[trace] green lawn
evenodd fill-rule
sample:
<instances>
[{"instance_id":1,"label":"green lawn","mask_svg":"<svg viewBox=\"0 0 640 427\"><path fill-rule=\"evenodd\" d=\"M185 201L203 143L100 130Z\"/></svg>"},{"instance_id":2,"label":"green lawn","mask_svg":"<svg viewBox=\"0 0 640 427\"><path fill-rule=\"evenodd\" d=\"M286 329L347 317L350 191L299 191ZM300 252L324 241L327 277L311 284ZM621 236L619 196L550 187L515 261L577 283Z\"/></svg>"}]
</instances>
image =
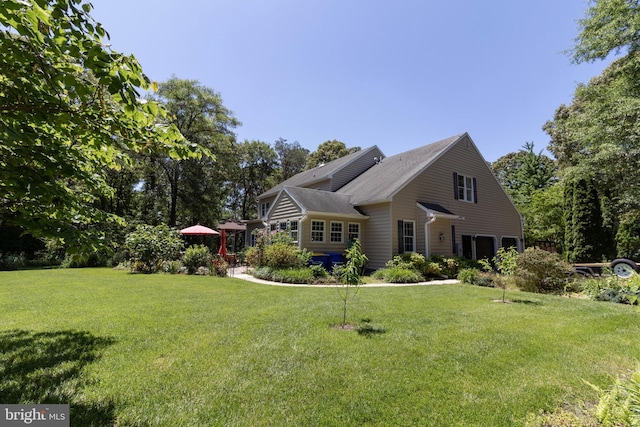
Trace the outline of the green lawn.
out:
<instances>
[{"instance_id":1,"label":"green lawn","mask_svg":"<svg viewBox=\"0 0 640 427\"><path fill-rule=\"evenodd\" d=\"M331 327L341 320L341 301L335 289L266 286L233 279L195 276L135 275L108 269L57 270L0 272L0 403L71 403L72 425L165 426L362 426L503 426L522 425L528 413L597 400L597 395L584 381L607 387L619 373L635 367L640 349L638 313L628 306L508 291L513 304L494 303L503 290L460 285L377 288L363 288L349 312L352 321L362 324L368 318L372 333L366 334Z\"/></svg>"}]
</instances>

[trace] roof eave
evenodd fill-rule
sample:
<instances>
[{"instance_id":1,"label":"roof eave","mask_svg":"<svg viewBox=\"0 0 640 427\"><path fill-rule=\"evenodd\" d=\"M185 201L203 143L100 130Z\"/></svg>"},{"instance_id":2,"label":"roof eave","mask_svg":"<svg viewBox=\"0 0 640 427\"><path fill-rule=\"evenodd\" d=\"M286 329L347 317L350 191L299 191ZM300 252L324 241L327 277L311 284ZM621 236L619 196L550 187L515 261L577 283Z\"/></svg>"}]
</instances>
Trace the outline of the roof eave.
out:
<instances>
[{"instance_id":1,"label":"roof eave","mask_svg":"<svg viewBox=\"0 0 640 427\"><path fill-rule=\"evenodd\" d=\"M369 219L368 215L355 214L335 213L330 212L312 211L305 211L304 214L308 217L326 217L337 218L335 217L354 219Z\"/></svg>"}]
</instances>

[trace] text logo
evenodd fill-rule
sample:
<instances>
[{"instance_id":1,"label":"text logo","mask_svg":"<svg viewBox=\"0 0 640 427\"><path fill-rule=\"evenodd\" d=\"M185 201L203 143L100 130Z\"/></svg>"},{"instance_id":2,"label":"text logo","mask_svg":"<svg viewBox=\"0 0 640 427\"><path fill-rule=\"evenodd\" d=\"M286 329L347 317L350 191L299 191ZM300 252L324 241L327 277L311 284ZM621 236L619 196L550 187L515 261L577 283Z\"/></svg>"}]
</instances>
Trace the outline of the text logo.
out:
<instances>
[{"instance_id":1,"label":"text logo","mask_svg":"<svg viewBox=\"0 0 640 427\"><path fill-rule=\"evenodd\" d=\"M43 405L45 404L0 404L0 427L26 426L49 427L70 427L69 418L69 405L61 404Z\"/></svg>"}]
</instances>

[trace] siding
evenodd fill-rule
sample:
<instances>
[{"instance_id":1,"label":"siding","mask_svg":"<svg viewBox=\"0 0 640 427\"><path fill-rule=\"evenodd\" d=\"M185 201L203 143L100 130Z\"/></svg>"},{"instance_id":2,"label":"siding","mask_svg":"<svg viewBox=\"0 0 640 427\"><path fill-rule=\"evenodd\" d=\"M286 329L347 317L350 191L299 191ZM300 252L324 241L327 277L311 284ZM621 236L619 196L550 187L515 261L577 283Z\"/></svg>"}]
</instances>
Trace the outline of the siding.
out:
<instances>
[{"instance_id":1,"label":"siding","mask_svg":"<svg viewBox=\"0 0 640 427\"><path fill-rule=\"evenodd\" d=\"M351 219L345 219L325 217L319 217L309 216L302 221L300 227L300 246L312 252L324 253L329 252L343 252L347 249L348 223L356 223L360 224L361 242L364 246L364 231L367 225L367 220L360 221ZM311 221L325 221L325 242L317 242L311 241ZM330 228L332 222L343 222L343 242L339 243L330 243Z\"/></svg>"},{"instance_id":2,"label":"siding","mask_svg":"<svg viewBox=\"0 0 640 427\"><path fill-rule=\"evenodd\" d=\"M296 219L300 218L301 214L301 210L299 206L293 201L289 195L283 192L281 197L278 201L276 206L271 211L268 220L269 222Z\"/></svg>"},{"instance_id":3,"label":"siding","mask_svg":"<svg viewBox=\"0 0 640 427\"><path fill-rule=\"evenodd\" d=\"M363 251L368 258L367 268L374 269L383 268L388 260L392 258L392 248L394 244L397 248L397 238L396 225L391 222L391 206L388 202L374 205L361 206L361 211L370 217L366 222L364 230L362 232L362 245Z\"/></svg>"},{"instance_id":4,"label":"siding","mask_svg":"<svg viewBox=\"0 0 640 427\"><path fill-rule=\"evenodd\" d=\"M480 235L495 236L499 244L503 236L517 236L519 240L522 236L521 217L472 142L465 138L452 147L423 172L393 197L392 223L402 219L416 221L418 251L424 254L424 224L427 217L421 209L416 209L416 202L421 201L438 204L457 215L464 217L464 220L437 219L431 226L430 241L432 254L453 255L451 225L455 225L456 231L455 241L461 243L461 235ZM454 199L453 172L476 178L478 203L473 203ZM439 242L439 232L444 233L445 242ZM394 242L393 248L397 253L397 242Z\"/></svg>"}]
</instances>

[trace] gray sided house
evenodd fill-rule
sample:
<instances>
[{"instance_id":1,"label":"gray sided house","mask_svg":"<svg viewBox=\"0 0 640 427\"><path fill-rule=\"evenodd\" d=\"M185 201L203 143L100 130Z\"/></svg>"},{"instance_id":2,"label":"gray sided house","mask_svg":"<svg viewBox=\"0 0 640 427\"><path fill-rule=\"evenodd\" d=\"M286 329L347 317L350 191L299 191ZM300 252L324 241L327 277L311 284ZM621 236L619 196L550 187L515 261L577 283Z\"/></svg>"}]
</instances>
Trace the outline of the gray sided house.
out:
<instances>
[{"instance_id":1,"label":"gray sided house","mask_svg":"<svg viewBox=\"0 0 640 427\"><path fill-rule=\"evenodd\" d=\"M315 253L343 253L352 239L358 238L369 260L368 269L380 269L395 255L407 252L418 252L428 257L433 255L456 256L478 259L494 256L498 248L514 246L521 252L523 248L523 228L521 216L467 133L465 133L386 158L376 145L296 175L260 195L257 200L259 219L248 224L248 234L253 229L266 226L271 230L288 230L297 245Z\"/></svg>"}]
</instances>

